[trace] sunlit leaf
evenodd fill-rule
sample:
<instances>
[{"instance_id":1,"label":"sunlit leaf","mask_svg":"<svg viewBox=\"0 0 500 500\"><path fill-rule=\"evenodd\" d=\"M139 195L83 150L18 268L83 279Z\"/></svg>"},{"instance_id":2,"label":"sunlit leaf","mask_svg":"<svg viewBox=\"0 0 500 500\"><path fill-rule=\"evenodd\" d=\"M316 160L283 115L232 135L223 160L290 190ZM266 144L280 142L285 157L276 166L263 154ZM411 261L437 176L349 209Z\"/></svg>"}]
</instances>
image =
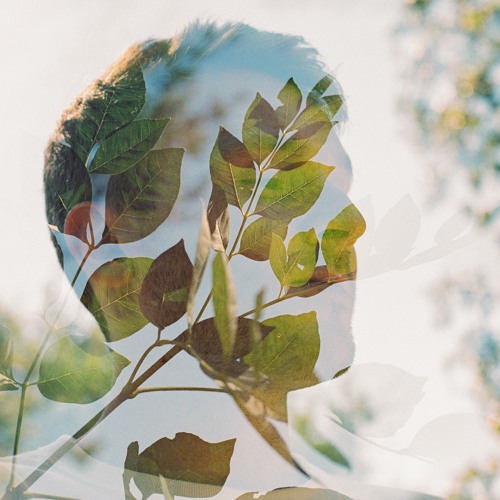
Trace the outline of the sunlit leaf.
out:
<instances>
[{"instance_id":1,"label":"sunlit leaf","mask_svg":"<svg viewBox=\"0 0 500 500\"><path fill-rule=\"evenodd\" d=\"M317 82L307 97L306 106L309 106L318 101L325 92L330 86L333 82L333 78L327 75Z\"/></svg>"},{"instance_id":2,"label":"sunlit leaf","mask_svg":"<svg viewBox=\"0 0 500 500\"><path fill-rule=\"evenodd\" d=\"M126 492L130 493L130 482L132 478L135 484L140 491L144 500L156 493L162 494L161 476L165 479L171 495L193 498L205 498L214 496L220 492L230 472L230 463L236 439L213 443L207 442L194 434L181 432L176 434L173 439L163 438L157 441L140 453L138 443L134 442L129 445L125 462L124 482Z\"/></svg>"},{"instance_id":3,"label":"sunlit leaf","mask_svg":"<svg viewBox=\"0 0 500 500\"><path fill-rule=\"evenodd\" d=\"M18 385L13 378L12 368L13 356L13 344L10 331L0 323L0 391L9 391L19 389Z\"/></svg>"},{"instance_id":4,"label":"sunlit leaf","mask_svg":"<svg viewBox=\"0 0 500 500\"><path fill-rule=\"evenodd\" d=\"M269 168L281 170L285 169L288 170L293 169L305 163L316 155L324 144L332 128L332 124L328 121L320 121L303 127L287 140L278 150L274 155L270 164Z\"/></svg>"},{"instance_id":5,"label":"sunlit leaf","mask_svg":"<svg viewBox=\"0 0 500 500\"><path fill-rule=\"evenodd\" d=\"M144 279L150 267L153 260L148 258L139 257L137 258L119 258L104 264L93 273L88 282L83 293L81 300L84 305L95 317L107 341L116 341L129 336L143 328L149 322L141 311L139 304L139 294Z\"/></svg>"},{"instance_id":6,"label":"sunlit leaf","mask_svg":"<svg viewBox=\"0 0 500 500\"><path fill-rule=\"evenodd\" d=\"M344 209L333 219L329 223L323 234L321 244L321 248L323 255L330 276L341 274L354 273L356 270L356 261L355 252L353 247L356 241L364 232L366 228L366 224L361 214L354 204L350 204Z\"/></svg>"},{"instance_id":7,"label":"sunlit leaf","mask_svg":"<svg viewBox=\"0 0 500 500\"><path fill-rule=\"evenodd\" d=\"M271 243L271 236L274 233L284 239L287 235L289 220L275 220L262 217L253 222L246 228L241 237L238 253L256 261L264 261L269 259L269 254Z\"/></svg>"},{"instance_id":8,"label":"sunlit leaf","mask_svg":"<svg viewBox=\"0 0 500 500\"><path fill-rule=\"evenodd\" d=\"M344 101L340 95L332 95L330 96L325 96L309 105L302 111L292 125L290 129L301 129L317 123L326 122L331 122L342 105Z\"/></svg>"},{"instance_id":9,"label":"sunlit leaf","mask_svg":"<svg viewBox=\"0 0 500 500\"><path fill-rule=\"evenodd\" d=\"M228 359L233 351L236 335L237 328L236 307L236 303L234 287L227 262L227 256L222 253L218 253L215 257L213 263L213 279L212 298L215 315L215 321L220 338L224 356Z\"/></svg>"},{"instance_id":10,"label":"sunlit leaf","mask_svg":"<svg viewBox=\"0 0 500 500\"><path fill-rule=\"evenodd\" d=\"M275 413L273 417L286 421L286 397L289 391L311 386L317 384L318 380L313 371L319 355L320 341L315 311L295 316L285 315L270 318L262 322L263 327L273 327L272 331L243 358L244 362L251 367L258 373L265 375L268 380L266 384L262 384L254 390L254 395Z\"/></svg>"},{"instance_id":11,"label":"sunlit leaf","mask_svg":"<svg viewBox=\"0 0 500 500\"><path fill-rule=\"evenodd\" d=\"M129 67L126 72L122 72L118 77L109 81L99 81L92 90L91 97L84 101L81 115L76 124L76 132L73 140L69 141L85 165L90 152L97 141L101 141L117 130L131 122L140 112L145 102L146 88L141 68L138 63Z\"/></svg>"},{"instance_id":12,"label":"sunlit leaf","mask_svg":"<svg viewBox=\"0 0 500 500\"><path fill-rule=\"evenodd\" d=\"M295 419L293 427L310 446L333 462L350 470L351 467L349 462L345 455L331 442L320 435L318 431L314 427L308 417L304 417Z\"/></svg>"},{"instance_id":13,"label":"sunlit leaf","mask_svg":"<svg viewBox=\"0 0 500 500\"><path fill-rule=\"evenodd\" d=\"M312 275L306 283L300 286L295 287L295 286L286 287L285 295L291 295L305 298L315 296L330 286L336 283L352 280L354 278L350 274L342 275L336 275L335 277L329 276L327 267L325 264L320 266L316 266Z\"/></svg>"},{"instance_id":14,"label":"sunlit leaf","mask_svg":"<svg viewBox=\"0 0 500 500\"><path fill-rule=\"evenodd\" d=\"M230 231L230 217L228 205L224 191L216 184L212 184L212 191L208 205L207 214L211 235L211 243L212 247L215 251L224 252L226 249L229 241Z\"/></svg>"},{"instance_id":15,"label":"sunlit leaf","mask_svg":"<svg viewBox=\"0 0 500 500\"><path fill-rule=\"evenodd\" d=\"M110 391L120 373L130 362L126 358L110 349L106 344L94 338L86 339L70 336L66 336L53 343L45 353L40 364L38 387L44 397L59 402L87 404L101 398Z\"/></svg>"},{"instance_id":16,"label":"sunlit leaf","mask_svg":"<svg viewBox=\"0 0 500 500\"><path fill-rule=\"evenodd\" d=\"M96 153L88 166L89 173L115 175L125 171L137 164L156 143L167 125L169 118L163 119L144 119L134 121L120 129L111 136L105 139L100 143Z\"/></svg>"},{"instance_id":17,"label":"sunlit leaf","mask_svg":"<svg viewBox=\"0 0 500 500\"><path fill-rule=\"evenodd\" d=\"M297 487L289 487L285 488L280 488L261 495L256 492L252 492L246 493L236 498L236 500L254 500L257 498L260 500L354 500L350 497L348 497L332 490L321 489L317 488Z\"/></svg>"},{"instance_id":18,"label":"sunlit leaf","mask_svg":"<svg viewBox=\"0 0 500 500\"><path fill-rule=\"evenodd\" d=\"M241 209L243 205L250 197L256 181L256 172L252 157L243 143L223 128L221 127L215 144L210 157L210 170L212 182L220 187L224 192L228 203Z\"/></svg>"},{"instance_id":19,"label":"sunlit leaf","mask_svg":"<svg viewBox=\"0 0 500 500\"><path fill-rule=\"evenodd\" d=\"M289 220L305 213L312 207L320 195L328 176L335 168L312 161L290 171L279 171L270 179L260 195L255 211L255 214L278 220Z\"/></svg>"},{"instance_id":20,"label":"sunlit leaf","mask_svg":"<svg viewBox=\"0 0 500 500\"><path fill-rule=\"evenodd\" d=\"M283 104L276 109L276 114L278 118L281 129L285 129L295 117L299 111L302 100L302 95L300 90L292 78L290 78L278 95L278 99Z\"/></svg>"},{"instance_id":21,"label":"sunlit leaf","mask_svg":"<svg viewBox=\"0 0 500 500\"><path fill-rule=\"evenodd\" d=\"M250 153L254 161L259 165L267 158L274 148L277 142L279 134L279 122L276 113L269 103L257 92L257 96L250 106L245 116L242 128L242 136L243 142Z\"/></svg>"},{"instance_id":22,"label":"sunlit leaf","mask_svg":"<svg viewBox=\"0 0 500 500\"><path fill-rule=\"evenodd\" d=\"M292 286L296 287L306 284L311 277L314 271L318 254L318 241L314 228L306 232L301 232L297 234L290 240L287 251L285 256L283 252L284 245L280 237L273 233L273 235L270 252L270 263L274 273L280 282L282 286Z\"/></svg>"},{"instance_id":23,"label":"sunlit leaf","mask_svg":"<svg viewBox=\"0 0 500 500\"><path fill-rule=\"evenodd\" d=\"M192 325L194 317L194 310L195 298L204 273L211 247L211 236L209 224L205 211L203 209L198 240L195 261L191 282L188 293L188 298L186 306L188 326Z\"/></svg>"},{"instance_id":24,"label":"sunlit leaf","mask_svg":"<svg viewBox=\"0 0 500 500\"><path fill-rule=\"evenodd\" d=\"M186 312L187 303L189 290L193 274L193 266L184 248L184 242L182 238L177 244L164 252L154 260L143 282L139 299L141 310L151 323L162 329L180 319Z\"/></svg>"},{"instance_id":25,"label":"sunlit leaf","mask_svg":"<svg viewBox=\"0 0 500 500\"><path fill-rule=\"evenodd\" d=\"M106 200L106 229L102 239L106 243L126 243L139 240L147 236L160 226L170 214L178 195L180 187L180 170L184 149L171 148L151 151L140 161L132 167L118 175L112 176L107 189Z\"/></svg>"}]
</instances>

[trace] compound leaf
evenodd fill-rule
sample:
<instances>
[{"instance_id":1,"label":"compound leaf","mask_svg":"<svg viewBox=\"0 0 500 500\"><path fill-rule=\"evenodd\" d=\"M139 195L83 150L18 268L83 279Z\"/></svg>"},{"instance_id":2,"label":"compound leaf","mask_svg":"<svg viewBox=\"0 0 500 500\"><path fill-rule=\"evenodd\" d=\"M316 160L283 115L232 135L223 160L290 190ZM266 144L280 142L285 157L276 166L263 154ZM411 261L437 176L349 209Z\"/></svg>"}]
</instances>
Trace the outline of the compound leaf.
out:
<instances>
[{"instance_id":1,"label":"compound leaf","mask_svg":"<svg viewBox=\"0 0 500 500\"><path fill-rule=\"evenodd\" d=\"M128 337L143 328L148 322L139 305L139 294L144 279L153 261L152 259L142 257L132 258L122 257L106 263L96 270L89 279L81 298L82 303L95 317L107 341L115 341Z\"/></svg>"},{"instance_id":2,"label":"compound leaf","mask_svg":"<svg viewBox=\"0 0 500 500\"><path fill-rule=\"evenodd\" d=\"M86 404L101 398L110 391L120 373L130 362L126 358L110 349L106 344L94 338L86 339L71 336L67 336L58 340L50 346L44 355L40 365L39 378L37 385L42 395L51 400L60 402Z\"/></svg>"},{"instance_id":3,"label":"compound leaf","mask_svg":"<svg viewBox=\"0 0 500 500\"><path fill-rule=\"evenodd\" d=\"M119 175L112 176L109 182L106 197L106 228L103 238L103 243L127 243L137 241L147 236L160 226L170 214L178 195L180 187L180 170L184 150L175 148L151 151L135 165Z\"/></svg>"}]
</instances>

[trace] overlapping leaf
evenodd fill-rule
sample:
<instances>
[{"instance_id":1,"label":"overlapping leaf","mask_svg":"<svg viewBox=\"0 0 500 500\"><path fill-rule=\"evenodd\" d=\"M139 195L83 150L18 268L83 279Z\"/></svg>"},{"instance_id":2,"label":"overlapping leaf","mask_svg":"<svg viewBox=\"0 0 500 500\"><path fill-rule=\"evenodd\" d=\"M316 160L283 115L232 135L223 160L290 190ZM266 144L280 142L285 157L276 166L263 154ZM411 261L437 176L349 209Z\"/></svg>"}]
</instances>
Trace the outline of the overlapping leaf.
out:
<instances>
[{"instance_id":1,"label":"overlapping leaf","mask_svg":"<svg viewBox=\"0 0 500 500\"><path fill-rule=\"evenodd\" d=\"M236 337L237 328L236 307L235 291L227 261L227 256L223 253L218 253L215 257L213 263L213 279L212 298L215 316L215 321L219 335L223 352L225 359L229 359L233 350Z\"/></svg>"},{"instance_id":2,"label":"overlapping leaf","mask_svg":"<svg viewBox=\"0 0 500 500\"><path fill-rule=\"evenodd\" d=\"M319 121L302 127L282 145L274 155L270 164L269 168L281 170L288 170L293 169L305 163L316 155L325 143L333 125L328 121Z\"/></svg>"},{"instance_id":3,"label":"overlapping leaf","mask_svg":"<svg viewBox=\"0 0 500 500\"><path fill-rule=\"evenodd\" d=\"M124 485L127 498L133 498L130 489L131 478L145 499L156 493L165 495L161 479L164 478L171 497L178 496L193 498L205 498L214 496L220 492L225 483L230 472L230 463L236 439L213 443L207 442L194 434L181 432L176 434L173 439L163 438L157 441L140 453L138 443L134 442L129 445L125 462Z\"/></svg>"},{"instance_id":4,"label":"overlapping leaf","mask_svg":"<svg viewBox=\"0 0 500 500\"><path fill-rule=\"evenodd\" d=\"M221 127L215 144L210 157L210 170L212 182L220 187L224 192L228 203L241 209L244 204L250 197L256 181L256 172L252 157L243 143L222 127Z\"/></svg>"},{"instance_id":5,"label":"overlapping leaf","mask_svg":"<svg viewBox=\"0 0 500 500\"><path fill-rule=\"evenodd\" d=\"M139 298L141 310L151 323L162 329L180 319L186 312L189 290L193 274L193 266L184 248L184 241L180 240L177 244L164 252L154 260L143 282Z\"/></svg>"},{"instance_id":6,"label":"overlapping leaf","mask_svg":"<svg viewBox=\"0 0 500 500\"><path fill-rule=\"evenodd\" d=\"M215 251L224 252L226 249L229 241L230 231L230 217L227 200L223 189L216 184L212 184L212 191L208 205L207 216L211 234L211 243L212 247Z\"/></svg>"},{"instance_id":7,"label":"overlapping leaf","mask_svg":"<svg viewBox=\"0 0 500 500\"><path fill-rule=\"evenodd\" d=\"M336 168L310 161L299 167L289 171L279 171L270 179L261 193L254 213L259 215L278 220L289 220L304 214L314 205L320 195L328 176Z\"/></svg>"},{"instance_id":8,"label":"overlapping leaf","mask_svg":"<svg viewBox=\"0 0 500 500\"><path fill-rule=\"evenodd\" d=\"M283 104L276 109L276 115L277 115L280 127L283 130L289 125L296 116L300 108L302 100L302 95L300 90L292 78L290 78L282 89L278 95L278 99Z\"/></svg>"},{"instance_id":9,"label":"overlapping leaf","mask_svg":"<svg viewBox=\"0 0 500 500\"><path fill-rule=\"evenodd\" d=\"M125 171L137 164L156 143L167 125L169 118L163 119L144 119L134 121L119 130L101 142L94 157L89 161L88 168L90 173L115 175Z\"/></svg>"},{"instance_id":10,"label":"overlapping leaf","mask_svg":"<svg viewBox=\"0 0 500 500\"><path fill-rule=\"evenodd\" d=\"M114 341L122 339L135 333L145 326L148 322L139 305L139 294L144 279L153 261L148 258L140 257L136 258L118 258L103 265L92 274L84 290L81 301L94 316L107 340Z\"/></svg>"},{"instance_id":11,"label":"overlapping leaf","mask_svg":"<svg viewBox=\"0 0 500 500\"><path fill-rule=\"evenodd\" d=\"M249 225L242 234L238 253L256 261L264 261L269 259L269 253L271 244L272 234L274 233L284 239L287 235L289 220L277 220L261 217Z\"/></svg>"},{"instance_id":12,"label":"overlapping leaf","mask_svg":"<svg viewBox=\"0 0 500 500\"><path fill-rule=\"evenodd\" d=\"M110 391L122 370L129 364L129 360L112 350L102 342L93 338L83 340L68 335L54 342L45 353L40 364L38 387L44 397L58 402L87 404L101 398Z\"/></svg>"},{"instance_id":13,"label":"overlapping leaf","mask_svg":"<svg viewBox=\"0 0 500 500\"><path fill-rule=\"evenodd\" d=\"M146 88L141 68L138 63L129 67L127 71L122 73L115 80L104 82L98 82L93 90L92 96L85 100L81 114L77 122L76 133L73 138L69 138L72 146L84 164L86 164L89 154L96 142L101 141L136 118L145 103Z\"/></svg>"},{"instance_id":14,"label":"overlapping leaf","mask_svg":"<svg viewBox=\"0 0 500 500\"><path fill-rule=\"evenodd\" d=\"M356 269L356 260L354 248L355 241L365 232L366 224L361 214L354 204L350 204L344 209L333 219L329 223L322 236L321 247L322 253L330 276L341 274L355 273Z\"/></svg>"},{"instance_id":15,"label":"overlapping leaf","mask_svg":"<svg viewBox=\"0 0 500 500\"><path fill-rule=\"evenodd\" d=\"M330 96L325 96L309 105L301 112L291 126L292 129L299 129L323 122L331 122L342 105L343 101L341 96L337 95L332 95Z\"/></svg>"},{"instance_id":16,"label":"overlapping leaf","mask_svg":"<svg viewBox=\"0 0 500 500\"><path fill-rule=\"evenodd\" d=\"M280 282L282 287L289 286L298 287L307 283L313 274L317 260L319 246L317 237L314 228L306 232L301 232L295 235L290 241L288 246L288 250L286 250L282 239L274 233L272 236L272 241L270 249L270 263L273 271Z\"/></svg>"},{"instance_id":17,"label":"overlapping leaf","mask_svg":"<svg viewBox=\"0 0 500 500\"><path fill-rule=\"evenodd\" d=\"M321 79L317 82L307 97L306 103L306 107L311 105L314 103L319 101L323 95L333 82L333 78L327 74Z\"/></svg>"},{"instance_id":18,"label":"overlapping leaf","mask_svg":"<svg viewBox=\"0 0 500 500\"><path fill-rule=\"evenodd\" d=\"M140 161L135 165L119 175L112 176L109 182L106 198L106 228L103 238L103 243L126 243L139 240L147 236L160 226L170 214L178 195L180 187L180 170L184 149L174 148L151 151Z\"/></svg>"}]
</instances>

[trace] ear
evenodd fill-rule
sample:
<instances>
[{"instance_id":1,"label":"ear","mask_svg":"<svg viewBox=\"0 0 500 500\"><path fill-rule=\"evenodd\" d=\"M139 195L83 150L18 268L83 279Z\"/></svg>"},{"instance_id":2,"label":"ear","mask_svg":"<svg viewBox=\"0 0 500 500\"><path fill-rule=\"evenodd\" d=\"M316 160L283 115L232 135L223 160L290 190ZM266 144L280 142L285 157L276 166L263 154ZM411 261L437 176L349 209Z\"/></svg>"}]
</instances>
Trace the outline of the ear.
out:
<instances>
[{"instance_id":1,"label":"ear","mask_svg":"<svg viewBox=\"0 0 500 500\"><path fill-rule=\"evenodd\" d=\"M87 201L74 206L67 215L64 224L64 233L74 236L86 243L89 244L87 236L89 226L91 226L90 211L92 203Z\"/></svg>"}]
</instances>

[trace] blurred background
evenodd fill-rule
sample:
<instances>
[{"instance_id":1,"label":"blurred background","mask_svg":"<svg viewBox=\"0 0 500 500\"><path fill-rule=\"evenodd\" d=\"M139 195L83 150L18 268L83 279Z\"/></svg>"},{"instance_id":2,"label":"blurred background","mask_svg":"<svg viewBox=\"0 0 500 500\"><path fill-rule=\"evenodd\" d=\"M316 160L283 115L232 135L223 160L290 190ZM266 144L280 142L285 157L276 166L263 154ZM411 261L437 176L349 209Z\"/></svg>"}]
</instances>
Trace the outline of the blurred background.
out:
<instances>
[{"instance_id":1,"label":"blurred background","mask_svg":"<svg viewBox=\"0 0 500 500\"><path fill-rule=\"evenodd\" d=\"M34 350L52 300L67 289L46 228L42 182L43 151L60 115L70 102L131 44L151 37L168 38L196 19L219 22L244 21L259 29L303 36L319 53L344 87L349 116L340 138L353 163L354 179L350 197L367 219L367 233L358 243L359 277L353 327L357 353L351 379L345 376L343 396L330 397L327 387L320 397L292 405L297 429L311 441L335 439L330 419L321 419L328 411L348 422L353 433L370 439L349 444L352 461L359 464L342 494L357 483L404 490L414 489L448 498L499 499L500 341L498 327L500 232L500 116L499 5L494 0L370 0L246 1L235 0L177 1L89 0L85 2L19 0L0 6L2 120L1 124L2 174L0 185L0 219L3 229L0 265L0 313L3 326L19 337L18 358L25 359ZM48 444L52 438L44 427L45 403L32 394L23 451ZM17 401L10 392L0 392L0 451L3 456L10 454ZM441 473L404 467L373 455L374 443L397 458L401 453L434 461ZM316 418L302 413L313 406L318 407ZM68 305L68 317L77 314L77 304Z\"/></svg>"}]
</instances>

